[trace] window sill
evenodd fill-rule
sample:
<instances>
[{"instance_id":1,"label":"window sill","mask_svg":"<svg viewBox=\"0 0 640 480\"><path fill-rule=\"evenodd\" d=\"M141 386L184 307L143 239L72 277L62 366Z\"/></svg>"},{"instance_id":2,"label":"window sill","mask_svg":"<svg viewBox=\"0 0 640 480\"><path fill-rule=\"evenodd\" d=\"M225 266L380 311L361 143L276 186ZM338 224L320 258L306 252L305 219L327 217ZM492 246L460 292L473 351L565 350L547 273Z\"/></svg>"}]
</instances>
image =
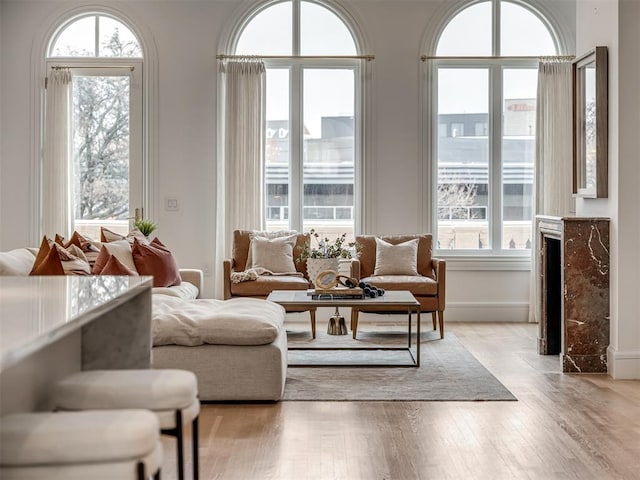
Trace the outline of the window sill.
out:
<instances>
[{"instance_id":1,"label":"window sill","mask_svg":"<svg viewBox=\"0 0 640 480\"><path fill-rule=\"evenodd\" d=\"M464 255L448 255L441 252L434 252L434 257L446 260L447 264L447 270L452 271L531 271L531 257L529 254L525 255Z\"/></svg>"}]
</instances>

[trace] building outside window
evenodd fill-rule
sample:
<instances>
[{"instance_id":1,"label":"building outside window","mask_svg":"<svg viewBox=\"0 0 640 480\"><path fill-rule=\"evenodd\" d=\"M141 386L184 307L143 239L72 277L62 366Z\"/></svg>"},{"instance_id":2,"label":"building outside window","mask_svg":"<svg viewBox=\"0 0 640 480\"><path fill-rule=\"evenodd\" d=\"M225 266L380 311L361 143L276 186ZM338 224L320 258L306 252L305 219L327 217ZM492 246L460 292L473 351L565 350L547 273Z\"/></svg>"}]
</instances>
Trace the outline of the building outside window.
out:
<instances>
[{"instance_id":1,"label":"building outside window","mask_svg":"<svg viewBox=\"0 0 640 480\"><path fill-rule=\"evenodd\" d=\"M339 14L320 2L299 0L288 0L268 4L254 12L238 36L234 54L263 56L266 67L266 117L264 178L265 204L264 220L268 230L293 229L299 231L315 230L331 237L346 232L350 237L354 236L357 212L356 193L357 189L356 167L359 163L361 122L360 105L361 60L347 57L358 56L358 47L349 26Z\"/></svg>"},{"instance_id":2,"label":"building outside window","mask_svg":"<svg viewBox=\"0 0 640 480\"><path fill-rule=\"evenodd\" d=\"M491 0L478 2L459 10L445 25L438 40L434 57L429 60L433 81L429 87L433 98L434 145L431 152L434 175L435 230L438 249L454 251L480 251L499 254L509 251L530 249L532 236L533 188L535 157L535 126L538 56L557 54L557 43L548 23L541 14L521 2Z\"/></svg>"}]
</instances>

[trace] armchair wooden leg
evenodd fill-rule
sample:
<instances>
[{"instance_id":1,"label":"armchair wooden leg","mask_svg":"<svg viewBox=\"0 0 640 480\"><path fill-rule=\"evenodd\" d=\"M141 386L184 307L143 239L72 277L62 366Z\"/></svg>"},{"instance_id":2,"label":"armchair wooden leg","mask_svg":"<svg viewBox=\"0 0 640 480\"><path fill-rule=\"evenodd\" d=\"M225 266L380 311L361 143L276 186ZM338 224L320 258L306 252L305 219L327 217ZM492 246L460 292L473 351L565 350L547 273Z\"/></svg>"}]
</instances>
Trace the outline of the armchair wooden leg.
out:
<instances>
[{"instance_id":1,"label":"armchair wooden leg","mask_svg":"<svg viewBox=\"0 0 640 480\"><path fill-rule=\"evenodd\" d=\"M354 308L352 308L351 315L351 323L352 335L353 339L356 339L358 322L358 317L359 311Z\"/></svg>"},{"instance_id":2,"label":"armchair wooden leg","mask_svg":"<svg viewBox=\"0 0 640 480\"><path fill-rule=\"evenodd\" d=\"M438 311L439 326L440 330L440 336L442 340L444 337L444 312L442 311Z\"/></svg>"},{"instance_id":3,"label":"armchair wooden leg","mask_svg":"<svg viewBox=\"0 0 640 480\"><path fill-rule=\"evenodd\" d=\"M433 331L437 329L437 326L436 311L433 311L432 314Z\"/></svg>"},{"instance_id":4,"label":"armchair wooden leg","mask_svg":"<svg viewBox=\"0 0 640 480\"><path fill-rule=\"evenodd\" d=\"M310 317L312 333L312 339L316 339L316 311L317 310L314 309L310 310Z\"/></svg>"}]
</instances>

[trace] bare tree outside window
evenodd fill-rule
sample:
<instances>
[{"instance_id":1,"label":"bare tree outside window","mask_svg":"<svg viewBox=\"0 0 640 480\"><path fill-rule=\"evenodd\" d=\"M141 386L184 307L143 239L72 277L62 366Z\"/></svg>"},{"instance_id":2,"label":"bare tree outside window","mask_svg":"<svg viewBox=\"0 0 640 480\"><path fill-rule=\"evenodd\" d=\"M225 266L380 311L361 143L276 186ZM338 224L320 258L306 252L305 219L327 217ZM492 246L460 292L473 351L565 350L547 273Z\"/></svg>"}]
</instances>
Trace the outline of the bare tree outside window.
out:
<instances>
[{"instance_id":1,"label":"bare tree outside window","mask_svg":"<svg viewBox=\"0 0 640 480\"><path fill-rule=\"evenodd\" d=\"M74 76L73 94L74 144L75 207L75 218L84 220L99 219L125 220L130 216L129 195L130 85L130 76L81 76ZM138 45L122 41L116 28L113 34L102 46L112 56L121 56Z\"/></svg>"}]
</instances>

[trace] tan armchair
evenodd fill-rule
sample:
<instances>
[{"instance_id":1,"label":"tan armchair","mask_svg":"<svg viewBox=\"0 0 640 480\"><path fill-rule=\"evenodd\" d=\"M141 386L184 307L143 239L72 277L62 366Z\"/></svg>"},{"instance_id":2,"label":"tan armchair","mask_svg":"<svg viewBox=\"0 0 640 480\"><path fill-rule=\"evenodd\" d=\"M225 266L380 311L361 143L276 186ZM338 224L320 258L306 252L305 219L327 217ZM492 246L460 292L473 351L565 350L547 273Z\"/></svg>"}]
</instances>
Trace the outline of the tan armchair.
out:
<instances>
[{"instance_id":1,"label":"tan armchair","mask_svg":"<svg viewBox=\"0 0 640 480\"><path fill-rule=\"evenodd\" d=\"M420 276L396 275L390 275L374 276L376 261L376 237L372 235L364 235L356 236L355 240L359 245L358 257L351 262L351 276L386 290L409 290L420 303L421 312L431 312L434 331L436 327L436 315L439 322L440 338L444 338L444 321L446 274L446 261L432 257L432 236L428 234L379 236L383 241L396 245L419 237L417 270ZM376 308L353 308L352 313L352 326L354 338L357 330L358 315L359 311L368 312L375 312Z\"/></svg>"},{"instance_id":2,"label":"tan armchair","mask_svg":"<svg viewBox=\"0 0 640 480\"><path fill-rule=\"evenodd\" d=\"M260 276L255 280L238 283L231 283L231 273L245 271L250 243L250 235L255 232L246 230L236 230L234 233L232 258L223 261L224 288L224 300L236 297L248 297L264 299L274 290L306 290L311 287L307 277L306 260L299 262L295 261L296 270L303 276L288 275ZM314 339L316 335L315 324L316 307L297 308L289 307L286 312L297 312L310 311L312 334ZM300 234L298 236L293 252L294 261L299 257L305 243L310 241L309 234Z\"/></svg>"}]
</instances>

